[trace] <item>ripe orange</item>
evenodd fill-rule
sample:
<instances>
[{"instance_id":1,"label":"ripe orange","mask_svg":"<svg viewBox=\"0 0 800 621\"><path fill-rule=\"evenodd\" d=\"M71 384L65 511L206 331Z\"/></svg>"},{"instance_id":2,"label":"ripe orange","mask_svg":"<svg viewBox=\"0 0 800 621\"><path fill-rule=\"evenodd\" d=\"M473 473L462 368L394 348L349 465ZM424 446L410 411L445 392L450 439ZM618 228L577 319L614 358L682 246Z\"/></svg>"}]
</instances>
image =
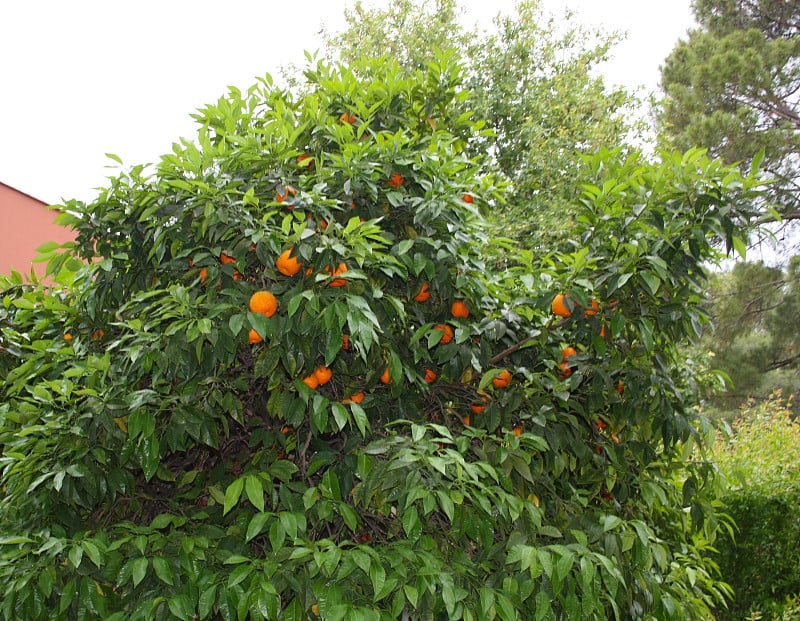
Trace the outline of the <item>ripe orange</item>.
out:
<instances>
[{"instance_id":1,"label":"ripe orange","mask_svg":"<svg viewBox=\"0 0 800 621\"><path fill-rule=\"evenodd\" d=\"M413 299L418 302L425 302L430 298L431 294L430 289L428 283L423 283L420 288L419 292L415 295Z\"/></svg>"},{"instance_id":2,"label":"ripe orange","mask_svg":"<svg viewBox=\"0 0 800 621\"><path fill-rule=\"evenodd\" d=\"M383 373L380 378L380 380L383 384L388 385L392 383L392 379L390 375L390 371L388 367L387 367Z\"/></svg>"},{"instance_id":3,"label":"ripe orange","mask_svg":"<svg viewBox=\"0 0 800 621\"><path fill-rule=\"evenodd\" d=\"M564 359L560 364L561 371L559 375L560 379L565 379L569 377L572 373L572 369L569 367L569 363Z\"/></svg>"},{"instance_id":4,"label":"ripe orange","mask_svg":"<svg viewBox=\"0 0 800 621\"><path fill-rule=\"evenodd\" d=\"M249 308L252 312L262 314L268 317L271 317L277 312L278 302L275 296L270 291L258 291L251 296L249 304Z\"/></svg>"},{"instance_id":5,"label":"ripe orange","mask_svg":"<svg viewBox=\"0 0 800 621\"><path fill-rule=\"evenodd\" d=\"M566 304L566 300L568 300L568 296L560 293L555 296L552 302L551 307L552 312L556 315L563 317L570 317L572 313Z\"/></svg>"},{"instance_id":6,"label":"ripe orange","mask_svg":"<svg viewBox=\"0 0 800 621\"><path fill-rule=\"evenodd\" d=\"M451 313L453 317L462 318L467 318L469 315L469 311L466 305L463 301L457 300L451 306Z\"/></svg>"},{"instance_id":7,"label":"ripe orange","mask_svg":"<svg viewBox=\"0 0 800 621\"><path fill-rule=\"evenodd\" d=\"M356 119L355 115L351 113L345 112L340 115L339 119L342 123L351 124L355 123Z\"/></svg>"},{"instance_id":8,"label":"ripe orange","mask_svg":"<svg viewBox=\"0 0 800 621\"><path fill-rule=\"evenodd\" d=\"M63 339L66 341L70 341L74 338L73 337L70 332L69 334L68 332L63 335Z\"/></svg>"},{"instance_id":9,"label":"ripe orange","mask_svg":"<svg viewBox=\"0 0 800 621\"><path fill-rule=\"evenodd\" d=\"M206 267L202 267L199 273L200 282L203 284L206 284L208 280L208 271Z\"/></svg>"},{"instance_id":10,"label":"ripe orange","mask_svg":"<svg viewBox=\"0 0 800 621\"><path fill-rule=\"evenodd\" d=\"M311 607L311 611L315 616L319 616L319 607L317 604L313 604Z\"/></svg>"},{"instance_id":11,"label":"ripe orange","mask_svg":"<svg viewBox=\"0 0 800 621\"><path fill-rule=\"evenodd\" d=\"M497 388L504 388L510 385L511 378L511 374L508 370L504 369L499 374L495 376L492 380L493 385Z\"/></svg>"},{"instance_id":12,"label":"ripe orange","mask_svg":"<svg viewBox=\"0 0 800 621\"><path fill-rule=\"evenodd\" d=\"M468 194L463 194L462 199L465 203L469 203L470 204L474 203L474 199L472 195Z\"/></svg>"},{"instance_id":13,"label":"ripe orange","mask_svg":"<svg viewBox=\"0 0 800 621\"><path fill-rule=\"evenodd\" d=\"M302 379L302 382L306 384L310 388L313 390L319 387L319 382L316 376L312 372L312 374Z\"/></svg>"},{"instance_id":14,"label":"ripe orange","mask_svg":"<svg viewBox=\"0 0 800 621\"><path fill-rule=\"evenodd\" d=\"M345 334L344 334L342 338L342 349L347 350L351 349L350 348L349 335Z\"/></svg>"},{"instance_id":15,"label":"ripe orange","mask_svg":"<svg viewBox=\"0 0 800 621\"><path fill-rule=\"evenodd\" d=\"M254 344L259 343L263 341L263 339L255 329L251 329L249 332L249 342L250 344Z\"/></svg>"},{"instance_id":16,"label":"ripe orange","mask_svg":"<svg viewBox=\"0 0 800 621\"><path fill-rule=\"evenodd\" d=\"M315 369L313 375L317 380L319 385L324 385L328 383L332 377L332 371L328 367L324 366L320 366Z\"/></svg>"},{"instance_id":17,"label":"ripe orange","mask_svg":"<svg viewBox=\"0 0 800 621\"><path fill-rule=\"evenodd\" d=\"M520 426L516 426L513 430L514 434L516 437L520 437L522 432L522 428Z\"/></svg>"},{"instance_id":18,"label":"ripe orange","mask_svg":"<svg viewBox=\"0 0 800 621\"><path fill-rule=\"evenodd\" d=\"M624 391L624 384L622 380L619 380L617 387L617 390L618 394L622 395Z\"/></svg>"},{"instance_id":19,"label":"ripe orange","mask_svg":"<svg viewBox=\"0 0 800 621\"><path fill-rule=\"evenodd\" d=\"M292 257L291 254L294 247L290 247L280 255L276 261L276 266L279 272L284 275L290 277L296 275L300 270L302 266L296 257Z\"/></svg>"},{"instance_id":20,"label":"ripe orange","mask_svg":"<svg viewBox=\"0 0 800 621\"><path fill-rule=\"evenodd\" d=\"M99 339L105 336L105 331L102 329L96 329L92 334L92 339Z\"/></svg>"},{"instance_id":21,"label":"ripe orange","mask_svg":"<svg viewBox=\"0 0 800 621\"><path fill-rule=\"evenodd\" d=\"M470 405L470 410L475 414L480 414L486 407L486 405L482 403L475 402Z\"/></svg>"},{"instance_id":22,"label":"ripe orange","mask_svg":"<svg viewBox=\"0 0 800 621\"><path fill-rule=\"evenodd\" d=\"M329 284L329 286L334 287L341 287L347 284L348 281L346 279L338 278L334 278ZM345 263L341 261L332 275L336 276L342 274L348 271L348 269ZM331 274L330 267L326 266L325 270L327 274Z\"/></svg>"},{"instance_id":23,"label":"ripe orange","mask_svg":"<svg viewBox=\"0 0 800 621\"><path fill-rule=\"evenodd\" d=\"M436 324L433 329L442 332L442 336L438 344L446 344L451 342L453 338L453 332L452 328L448 325L444 324Z\"/></svg>"},{"instance_id":24,"label":"ripe orange","mask_svg":"<svg viewBox=\"0 0 800 621\"><path fill-rule=\"evenodd\" d=\"M599 309L599 304L596 299L591 299L591 308L585 309L584 314L585 319L597 313Z\"/></svg>"},{"instance_id":25,"label":"ripe orange","mask_svg":"<svg viewBox=\"0 0 800 621\"><path fill-rule=\"evenodd\" d=\"M426 368L425 370L424 381L429 384L436 380L437 376L437 375L433 370Z\"/></svg>"},{"instance_id":26,"label":"ripe orange","mask_svg":"<svg viewBox=\"0 0 800 621\"><path fill-rule=\"evenodd\" d=\"M365 396L364 392L361 392L354 394L347 398L342 401L346 404L353 403L360 404L363 400Z\"/></svg>"},{"instance_id":27,"label":"ripe orange","mask_svg":"<svg viewBox=\"0 0 800 621\"><path fill-rule=\"evenodd\" d=\"M576 355L577 353L576 349L570 346L567 347L563 349L562 350L562 359L565 360L570 357Z\"/></svg>"},{"instance_id":28,"label":"ripe orange","mask_svg":"<svg viewBox=\"0 0 800 621\"><path fill-rule=\"evenodd\" d=\"M275 196L275 201L279 203L283 202L288 198L289 194L296 197L297 191L294 187L289 185L285 186L283 195L276 191Z\"/></svg>"},{"instance_id":29,"label":"ripe orange","mask_svg":"<svg viewBox=\"0 0 800 621\"><path fill-rule=\"evenodd\" d=\"M220 262L223 264L233 264L238 263L236 259L228 255L224 252L222 252L220 256Z\"/></svg>"},{"instance_id":30,"label":"ripe orange","mask_svg":"<svg viewBox=\"0 0 800 621\"><path fill-rule=\"evenodd\" d=\"M404 184L404 180L403 176L396 172L391 175L390 180L386 182L389 185L396 188Z\"/></svg>"},{"instance_id":31,"label":"ripe orange","mask_svg":"<svg viewBox=\"0 0 800 621\"><path fill-rule=\"evenodd\" d=\"M314 160L310 155L306 154L300 154L297 158L297 165L306 165L310 169L314 167Z\"/></svg>"},{"instance_id":32,"label":"ripe orange","mask_svg":"<svg viewBox=\"0 0 800 621\"><path fill-rule=\"evenodd\" d=\"M598 418L596 425L595 425L598 430L601 430L606 428L609 426L607 422L601 418Z\"/></svg>"},{"instance_id":33,"label":"ripe orange","mask_svg":"<svg viewBox=\"0 0 800 621\"><path fill-rule=\"evenodd\" d=\"M469 426L470 424L470 417L468 416L464 416L462 419L465 425Z\"/></svg>"}]
</instances>

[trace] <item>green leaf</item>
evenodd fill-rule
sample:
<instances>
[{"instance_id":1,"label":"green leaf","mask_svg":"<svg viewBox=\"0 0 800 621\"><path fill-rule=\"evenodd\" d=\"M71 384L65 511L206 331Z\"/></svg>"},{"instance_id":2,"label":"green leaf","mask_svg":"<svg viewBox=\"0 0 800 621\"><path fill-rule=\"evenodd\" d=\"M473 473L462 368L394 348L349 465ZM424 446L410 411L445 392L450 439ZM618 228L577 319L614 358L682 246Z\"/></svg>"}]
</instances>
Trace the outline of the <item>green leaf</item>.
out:
<instances>
[{"instance_id":1,"label":"green leaf","mask_svg":"<svg viewBox=\"0 0 800 621\"><path fill-rule=\"evenodd\" d=\"M260 512L252 517L248 526L246 536L246 540L248 542L261 533L265 524L274 514L267 512Z\"/></svg>"},{"instance_id":2,"label":"green leaf","mask_svg":"<svg viewBox=\"0 0 800 621\"><path fill-rule=\"evenodd\" d=\"M254 475L248 475L245 479L245 489L247 497L250 502L259 512L263 512L265 507L264 491L262 483L260 478ZM226 493L226 507L227 505L227 491Z\"/></svg>"},{"instance_id":3,"label":"green leaf","mask_svg":"<svg viewBox=\"0 0 800 621\"><path fill-rule=\"evenodd\" d=\"M157 577L166 584L171 586L174 582L172 568L168 560L161 556L157 556L152 559L153 568Z\"/></svg>"},{"instance_id":4,"label":"green leaf","mask_svg":"<svg viewBox=\"0 0 800 621\"><path fill-rule=\"evenodd\" d=\"M244 477L240 477L233 481L226 489L224 503L223 515L227 514L239 501L244 488Z\"/></svg>"}]
</instances>

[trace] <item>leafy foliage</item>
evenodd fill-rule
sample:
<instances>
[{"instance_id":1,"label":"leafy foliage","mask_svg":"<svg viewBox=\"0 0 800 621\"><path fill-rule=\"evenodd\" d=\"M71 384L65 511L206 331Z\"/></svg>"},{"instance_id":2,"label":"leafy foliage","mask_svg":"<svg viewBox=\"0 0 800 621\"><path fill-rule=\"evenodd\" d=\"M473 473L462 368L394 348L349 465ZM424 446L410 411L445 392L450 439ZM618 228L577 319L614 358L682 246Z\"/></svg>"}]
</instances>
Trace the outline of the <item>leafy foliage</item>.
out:
<instances>
[{"instance_id":1,"label":"leafy foliage","mask_svg":"<svg viewBox=\"0 0 800 621\"><path fill-rule=\"evenodd\" d=\"M735 538L721 539L719 560L722 574L734 589L735 597L730 609L719 618L737 619L757 611L768 614L766 618L781 619L785 598L800 593L800 559L796 543L800 535L800 470L796 458L800 445L800 426L791 414L791 404L781 399L779 392L772 399L744 407L729 437L720 436L715 445L714 456L721 470L731 480L731 489L723 498L724 507L738 526Z\"/></svg>"},{"instance_id":2,"label":"leafy foliage","mask_svg":"<svg viewBox=\"0 0 800 621\"><path fill-rule=\"evenodd\" d=\"M9 286L3 294L0 425L0 574L5 588L0 613L3 619L487 619L704 619L728 592L706 555L719 528L712 501L714 469L696 454L695 380L683 365L678 344L700 332L703 265L716 255L716 239L738 248L744 239L733 223L747 217L755 182L694 151L651 164L639 155L606 150L591 159L570 251L543 255L486 236L480 212L502 198L469 145L484 138L470 116L457 67L443 59L414 74L382 61L333 70L322 64L308 72L309 86L299 99L264 80L245 94L235 91L197 112L198 140L175 145L151 174L138 166L118 175L91 205L70 201L65 219L80 233L74 251L52 256L48 269L67 289ZM278 311L271 317L249 310L248 301L260 289L274 293ZM289 248L303 268L292 277L278 271L275 261ZM556 293L565 292L569 317L555 317L549 309ZM314 389L302 380L322 367L328 381ZM451 316L455 300L464 301L470 316ZM75 272L75 255L89 261Z\"/></svg>"},{"instance_id":3,"label":"leafy foliage","mask_svg":"<svg viewBox=\"0 0 800 621\"><path fill-rule=\"evenodd\" d=\"M751 0L744 2L729 0L699 0L693 5L700 28L691 32L688 40L680 42L666 60L662 70L662 85L666 94L660 114L663 129L677 147L704 146L728 163L749 162L760 152L764 153L764 170L777 181L769 187L766 207L777 209L786 220L798 218L798 182L796 161L800 147L800 37L798 33L798 3L794 1L770 0Z\"/></svg>"},{"instance_id":4,"label":"leafy foliage","mask_svg":"<svg viewBox=\"0 0 800 621\"><path fill-rule=\"evenodd\" d=\"M498 15L493 31L470 30L460 23L457 0L426 2L394 0L385 8L364 8L359 2L346 16L348 29L328 40L328 56L350 62L360 57L386 55L413 72L437 57L437 50L446 50L463 61L471 108L490 131L468 146L473 154L489 154L491 159L483 161L508 181L507 202L495 211L500 230L528 247L557 248L574 227L575 205L581 194L580 182L586 177L580 153L591 153L602 147L623 144L630 134L642 131L633 114L635 99L620 88L608 88L594 70L605 58L618 37L574 25L568 12L562 20L546 14L537 0L519 1L514 15Z\"/></svg>"}]
</instances>

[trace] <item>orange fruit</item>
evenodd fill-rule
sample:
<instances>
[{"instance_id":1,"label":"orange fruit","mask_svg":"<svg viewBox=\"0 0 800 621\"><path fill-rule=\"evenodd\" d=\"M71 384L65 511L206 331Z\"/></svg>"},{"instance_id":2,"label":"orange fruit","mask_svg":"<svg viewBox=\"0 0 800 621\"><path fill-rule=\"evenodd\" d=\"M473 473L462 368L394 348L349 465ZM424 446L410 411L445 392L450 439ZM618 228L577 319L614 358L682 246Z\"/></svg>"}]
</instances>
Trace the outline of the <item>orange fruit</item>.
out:
<instances>
[{"instance_id":1,"label":"orange fruit","mask_svg":"<svg viewBox=\"0 0 800 621\"><path fill-rule=\"evenodd\" d=\"M350 348L349 335L345 334L344 334L342 338L342 349L347 350L351 349Z\"/></svg>"},{"instance_id":2,"label":"orange fruit","mask_svg":"<svg viewBox=\"0 0 800 621\"><path fill-rule=\"evenodd\" d=\"M292 428L289 426L283 426L281 429L281 433L285 435L286 434L290 434L288 433L292 432Z\"/></svg>"},{"instance_id":3,"label":"orange fruit","mask_svg":"<svg viewBox=\"0 0 800 621\"><path fill-rule=\"evenodd\" d=\"M429 384L436 380L437 376L437 375L433 370L426 368L425 370L424 381Z\"/></svg>"},{"instance_id":4,"label":"orange fruit","mask_svg":"<svg viewBox=\"0 0 800 621\"><path fill-rule=\"evenodd\" d=\"M469 194L463 194L462 199L465 203L469 203L470 204L474 203L474 198Z\"/></svg>"},{"instance_id":5,"label":"orange fruit","mask_svg":"<svg viewBox=\"0 0 800 621\"><path fill-rule=\"evenodd\" d=\"M63 339L66 341L71 341L73 338L74 337L70 334L72 333L66 333L63 335Z\"/></svg>"},{"instance_id":6,"label":"orange fruit","mask_svg":"<svg viewBox=\"0 0 800 621\"><path fill-rule=\"evenodd\" d=\"M617 390L618 394L622 395L624 391L624 384L622 380L619 380L617 387Z\"/></svg>"},{"instance_id":7,"label":"orange fruit","mask_svg":"<svg viewBox=\"0 0 800 621\"><path fill-rule=\"evenodd\" d=\"M255 329L251 329L249 332L249 342L250 344L254 344L259 343L263 341L263 339L260 335Z\"/></svg>"},{"instance_id":8,"label":"orange fruit","mask_svg":"<svg viewBox=\"0 0 800 621\"><path fill-rule=\"evenodd\" d=\"M423 283L420 288L419 292L415 295L413 299L418 302L425 302L430 298L431 294L430 289L428 283Z\"/></svg>"},{"instance_id":9,"label":"orange fruit","mask_svg":"<svg viewBox=\"0 0 800 621\"><path fill-rule=\"evenodd\" d=\"M561 379L565 379L569 377L572 373L572 369L569 367L569 363L565 360L560 363L561 372L559 375Z\"/></svg>"},{"instance_id":10,"label":"orange fruit","mask_svg":"<svg viewBox=\"0 0 800 621\"><path fill-rule=\"evenodd\" d=\"M315 616L319 616L319 607L317 604L313 604L311 607L311 611Z\"/></svg>"},{"instance_id":11,"label":"orange fruit","mask_svg":"<svg viewBox=\"0 0 800 621\"><path fill-rule=\"evenodd\" d=\"M268 317L271 317L277 312L278 302L275 296L270 291L258 291L251 296L249 304L249 308L252 312L262 314Z\"/></svg>"},{"instance_id":12,"label":"orange fruit","mask_svg":"<svg viewBox=\"0 0 800 621\"><path fill-rule=\"evenodd\" d=\"M306 154L300 154L297 158L297 165L306 165L310 169L314 167L314 160L310 155Z\"/></svg>"},{"instance_id":13,"label":"orange fruit","mask_svg":"<svg viewBox=\"0 0 800 621\"><path fill-rule=\"evenodd\" d=\"M584 314L585 319L597 313L599 309L599 304L596 299L591 299L591 308L585 309Z\"/></svg>"},{"instance_id":14,"label":"orange fruit","mask_svg":"<svg viewBox=\"0 0 800 621\"><path fill-rule=\"evenodd\" d=\"M346 279L338 278L334 278L329 284L329 286L334 287L341 287L347 284L348 281ZM333 273L334 277L348 271L348 269L345 263L341 262ZM331 272L329 267L325 268L326 273L330 274Z\"/></svg>"},{"instance_id":15,"label":"orange fruit","mask_svg":"<svg viewBox=\"0 0 800 621\"><path fill-rule=\"evenodd\" d=\"M559 293L556 295L551 304L551 309L554 314L563 317L570 317L572 313L567 306L566 301L569 297Z\"/></svg>"},{"instance_id":16,"label":"orange fruit","mask_svg":"<svg viewBox=\"0 0 800 621\"><path fill-rule=\"evenodd\" d=\"M565 360L570 357L576 355L577 353L576 349L572 347L567 347L563 349L562 350L562 356L563 360Z\"/></svg>"},{"instance_id":17,"label":"orange fruit","mask_svg":"<svg viewBox=\"0 0 800 621\"><path fill-rule=\"evenodd\" d=\"M391 175L390 180L386 182L389 185L396 188L404 184L404 180L403 176L396 172Z\"/></svg>"},{"instance_id":18,"label":"orange fruit","mask_svg":"<svg viewBox=\"0 0 800 621\"><path fill-rule=\"evenodd\" d=\"M464 424L468 426L470 425L470 417L468 416L464 416L462 420L463 420Z\"/></svg>"},{"instance_id":19,"label":"orange fruit","mask_svg":"<svg viewBox=\"0 0 800 621\"><path fill-rule=\"evenodd\" d=\"M606 332L604 324L600 329L598 335L599 333L600 338L605 338Z\"/></svg>"},{"instance_id":20,"label":"orange fruit","mask_svg":"<svg viewBox=\"0 0 800 621\"><path fill-rule=\"evenodd\" d=\"M199 277L202 284L206 283L208 279L208 271L206 267L202 267L199 273Z\"/></svg>"},{"instance_id":21,"label":"orange fruit","mask_svg":"<svg viewBox=\"0 0 800 621\"><path fill-rule=\"evenodd\" d=\"M284 275L290 277L296 275L300 270L302 266L296 257L292 257L291 254L294 247L290 247L281 254L276 261L276 266L279 272Z\"/></svg>"},{"instance_id":22,"label":"orange fruit","mask_svg":"<svg viewBox=\"0 0 800 621\"><path fill-rule=\"evenodd\" d=\"M392 383L392 379L390 375L390 371L388 367L387 367L383 373L380 378L380 380L383 384L388 385Z\"/></svg>"},{"instance_id":23,"label":"orange fruit","mask_svg":"<svg viewBox=\"0 0 800 621\"><path fill-rule=\"evenodd\" d=\"M341 123L351 124L355 123L356 119L355 114L345 112L340 115L339 119Z\"/></svg>"},{"instance_id":24,"label":"orange fruit","mask_svg":"<svg viewBox=\"0 0 800 621\"><path fill-rule=\"evenodd\" d=\"M283 195L276 191L275 196L275 201L279 203L283 202L288 198L289 194L296 197L297 191L294 187L289 185L285 186Z\"/></svg>"},{"instance_id":25,"label":"orange fruit","mask_svg":"<svg viewBox=\"0 0 800 621\"><path fill-rule=\"evenodd\" d=\"M522 432L522 428L520 426L516 426L513 430L514 434L516 437L520 437Z\"/></svg>"},{"instance_id":26,"label":"orange fruit","mask_svg":"<svg viewBox=\"0 0 800 621\"><path fill-rule=\"evenodd\" d=\"M361 392L354 394L347 398L342 401L346 404L349 403L353 403L360 404L363 400L365 396L364 392Z\"/></svg>"},{"instance_id":27,"label":"orange fruit","mask_svg":"<svg viewBox=\"0 0 800 621\"><path fill-rule=\"evenodd\" d=\"M596 425L595 425L598 430L601 430L606 428L609 426L607 422L600 418L598 418Z\"/></svg>"},{"instance_id":28,"label":"orange fruit","mask_svg":"<svg viewBox=\"0 0 800 621\"><path fill-rule=\"evenodd\" d=\"M438 344L446 344L451 342L453 338L453 331L451 327L445 324L436 324L433 329L442 332L442 336Z\"/></svg>"},{"instance_id":29,"label":"orange fruit","mask_svg":"<svg viewBox=\"0 0 800 621\"><path fill-rule=\"evenodd\" d=\"M237 263L237 260L223 252L222 252L220 256L220 262L223 264L233 264Z\"/></svg>"},{"instance_id":30,"label":"orange fruit","mask_svg":"<svg viewBox=\"0 0 800 621\"><path fill-rule=\"evenodd\" d=\"M105 331L102 329L96 329L92 334L92 339L99 339L105 336Z\"/></svg>"},{"instance_id":31,"label":"orange fruit","mask_svg":"<svg viewBox=\"0 0 800 621\"><path fill-rule=\"evenodd\" d=\"M469 311L466 305L463 301L457 300L451 306L451 313L453 317L462 318L467 318L469 315Z\"/></svg>"},{"instance_id":32,"label":"orange fruit","mask_svg":"<svg viewBox=\"0 0 800 621\"><path fill-rule=\"evenodd\" d=\"M315 369L313 375L317 380L319 385L324 385L328 383L332 377L332 371L328 367L324 366L320 366Z\"/></svg>"},{"instance_id":33,"label":"orange fruit","mask_svg":"<svg viewBox=\"0 0 800 621\"><path fill-rule=\"evenodd\" d=\"M475 402L477 403L472 403L470 406L470 410L475 414L480 414L486 407L486 405L482 403L479 403Z\"/></svg>"},{"instance_id":34,"label":"orange fruit","mask_svg":"<svg viewBox=\"0 0 800 621\"><path fill-rule=\"evenodd\" d=\"M302 379L303 383L313 390L319 387L319 382L316 375L312 374Z\"/></svg>"},{"instance_id":35,"label":"orange fruit","mask_svg":"<svg viewBox=\"0 0 800 621\"><path fill-rule=\"evenodd\" d=\"M512 377L510 371L503 369L499 374L495 376L492 380L493 385L497 388L503 388L507 387L510 383Z\"/></svg>"}]
</instances>

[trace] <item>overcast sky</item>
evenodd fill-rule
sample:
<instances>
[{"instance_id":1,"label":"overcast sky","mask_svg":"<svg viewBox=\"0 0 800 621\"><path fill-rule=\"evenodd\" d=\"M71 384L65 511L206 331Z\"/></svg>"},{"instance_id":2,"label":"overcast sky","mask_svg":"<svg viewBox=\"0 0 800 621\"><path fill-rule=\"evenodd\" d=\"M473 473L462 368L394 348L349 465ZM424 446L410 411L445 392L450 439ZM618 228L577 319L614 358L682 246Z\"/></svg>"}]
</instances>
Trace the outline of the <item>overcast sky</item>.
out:
<instances>
[{"instance_id":1,"label":"overcast sky","mask_svg":"<svg viewBox=\"0 0 800 621\"><path fill-rule=\"evenodd\" d=\"M0 124L0 180L51 204L68 198L91 199L114 171L104 153L119 154L126 166L156 161L180 137L195 134L190 113L224 94L229 84L245 89L264 73L278 74L280 67L290 63L303 64L303 51L321 48L319 30L323 24L330 33L344 27L344 12L355 0L228 0L224 2L205 0L0 0ZM657 88L659 66L679 38L693 25L688 0L541 0L546 11L560 17L566 5L575 10L578 21L612 31L627 31L627 40L613 49L614 60L603 70L609 81L631 87ZM514 0L461 0L467 11L466 20L488 25L498 11L511 12ZM364 5L382 5L382 0L364 0Z\"/></svg>"}]
</instances>

